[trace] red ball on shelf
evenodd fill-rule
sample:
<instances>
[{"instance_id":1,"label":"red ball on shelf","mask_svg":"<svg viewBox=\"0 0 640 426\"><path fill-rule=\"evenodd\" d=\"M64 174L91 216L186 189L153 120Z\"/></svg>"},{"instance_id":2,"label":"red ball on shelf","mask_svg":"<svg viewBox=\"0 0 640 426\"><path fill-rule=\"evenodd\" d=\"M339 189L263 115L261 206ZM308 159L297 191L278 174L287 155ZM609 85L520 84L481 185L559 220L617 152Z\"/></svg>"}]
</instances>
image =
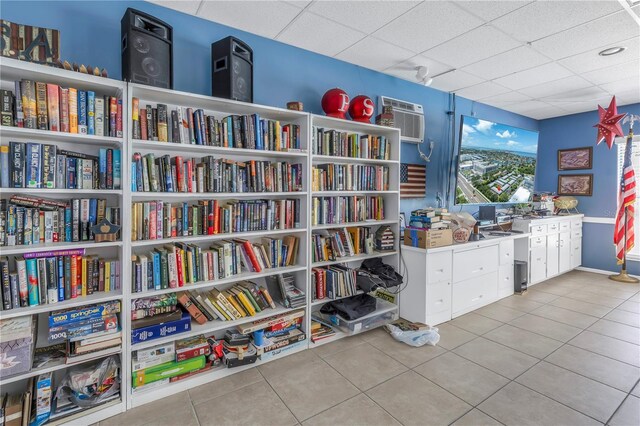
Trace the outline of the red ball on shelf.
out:
<instances>
[{"instance_id":1,"label":"red ball on shelf","mask_svg":"<svg viewBox=\"0 0 640 426\"><path fill-rule=\"evenodd\" d=\"M369 123L374 114L375 110L375 106L373 101L368 97L364 95L357 95L351 102L349 108L349 114L353 121Z\"/></svg>"},{"instance_id":2,"label":"red ball on shelf","mask_svg":"<svg viewBox=\"0 0 640 426\"><path fill-rule=\"evenodd\" d=\"M334 88L329 90L323 95L321 103L323 109L327 116L337 118L345 119L349 106L349 97L346 92L338 88Z\"/></svg>"}]
</instances>

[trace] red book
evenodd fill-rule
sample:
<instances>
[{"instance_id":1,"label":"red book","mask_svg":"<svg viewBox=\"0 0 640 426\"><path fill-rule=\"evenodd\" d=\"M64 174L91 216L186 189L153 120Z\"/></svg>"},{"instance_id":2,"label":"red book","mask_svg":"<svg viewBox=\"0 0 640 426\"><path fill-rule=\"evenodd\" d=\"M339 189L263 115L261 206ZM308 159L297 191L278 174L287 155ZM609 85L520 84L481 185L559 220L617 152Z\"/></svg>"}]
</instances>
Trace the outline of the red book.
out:
<instances>
[{"instance_id":1,"label":"red book","mask_svg":"<svg viewBox=\"0 0 640 426\"><path fill-rule=\"evenodd\" d=\"M215 276L214 266L213 261L213 253L207 251L206 255L208 266L208 271L209 277L208 275L208 280L213 280Z\"/></svg>"},{"instance_id":2,"label":"red book","mask_svg":"<svg viewBox=\"0 0 640 426\"><path fill-rule=\"evenodd\" d=\"M116 136L117 110L117 101L115 97L110 97L109 102L109 136L114 137Z\"/></svg>"},{"instance_id":3,"label":"red book","mask_svg":"<svg viewBox=\"0 0 640 426\"><path fill-rule=\"evenodd\" d=\"M60 87L59 100L60 122L60 132L70 132L69 109L69 89Z\"/></svg>"},{"instance_id":4,"label":"red book","mask_svg":"<svg viewBox=\"0 0 640 426\"><path fill-rule=\"evenodd\" d=\"M185 192L184 189L183 178L184 180L183 165L183 161L181 156L177 156L174 158L175 166L175 170L176 177L175 175L177 186L177 192Z\"/></svg>"},{"instance_id":5,"label":"red book","mask_svg":"<svg viewBox=\"0 0 640 426\"><path fill-rule=\"evenodd\" d=\"M147 121L146 110L144 110L144 112L139 116L141 131L141 139L144 140L148 140L147 129Z\"/></svg>"},{"instance_id":6,"label":"red book","mask_svg":"<svg viewBox=\"0 0 640 426\"><path fill-rule=\"evenodd\" d=\"M71 267L70 278L70 282L71 298L75 298L78 296L77 293L77 264L76 260L77 256L72 254L70 262Z\"/></svg>"},{"instance_id":7,"label":"red book","mask_svg":"<svg viewBox=\"0 0 640 426\"><path fill-rule=\"evenodd\" d=\"M184 284L184 280L182 260L182 253L181 255L182 250L176 248L175 252L176 254L176 264L177 270L178 286L183 288Z\"/></svg>"},{"instance_id":8,"label":"red book","mask_svg":"<svg viewBox=\"0 0 640 426\"><path fill-rule=\"evenodd\" d=\"M178 292L178 301L187 311L195 321L199 324L203 324L207 322L207 319L197 306L192 302L188 294L184 292Z\"/></svg>"},{"instance_id":9,"label":"red book","mask_svg":"<svg viewBox=\"0 0 640 426\"><path fill-rule=\"evenodd\" d=\"M186 163L187 173L186 177L187 183L187 192L193 192L193 185L192 181L193 181L192 160L187 160Z\"/></svg>"},{"instance_id":10,"label":"red book","mask_svg":"<svg viewBox=\"0 0 640 426\"><path fill-rule=\"evenodd\" d=\"M80 296L82 295L82 270L83 272L82 263L82 256L77 256L75 257L76 265L76 271L77 275L76 282L77 287L76 292L77 295Z\"/></svg>"},{"instance_id":11,"label":"red book","mask_svg":"<svg viewBox=\"0 0 640 426\"><path fill-rule=\"evenodd\" d=\"M212 362L207 362L203 368L186 373L173 377L170 378L170 383L172 383L191 377L206 371L211 370L212 366Z\"/></svg>"},{"instance_id":12,"label":"red book","mask_svg":"<svg viewBox=\"0 0 640 426\"><path fill-rule=\"evenodd\" d=\"M47 101L49 124L49 130L54 131L60 131L60 122L59 99L59 86L52 84L47 83Z\"/></svg>"},{"instance_id":13,"label":"red book","mask_svg":"<svg viewBox=\"0 0 640 426\"><path fill-rule=\"evenodd\" d=\"M316 278L316 299L324 299L325 297L324 270L319 268L312 268Z\"/></svg>"},{"instance_id":14,"label":"red book","mask_svg":"<svg viewBox=\"0 0 640 426\"><path fill-rule=\"evenodd\" d=\"M122 119L123 109L122 99L118 99L117 101L116 116L116 136L119 137L123 137L123 124Z\"/></svg>"},{"instance_id":15,"label":"red book","mask_svg":"<svg viewBox=\"0 0 640 426\"><path fill-rule=\"evenodd\" d=\"M220 231L219 222L220 218L219 211L219 205L217 200L213 200L213 207L212 211L213 215L213 234L218 234Z\"/></svg>"},{"instance_id":16,"label":"red book","mask_svg":"<svg viewBox=\"0 0 640 426\"><path fill-rule=\"evenodd\" d=\"M250 260L252 264L255 271L257 272L261 272L261 269L260 264L257 259L253 250L253 246L252 245L249 241L245 240L242 242L242 246ZM243 240L239 240L237 241L241 241Z\"/></svg>"}]
</instances>

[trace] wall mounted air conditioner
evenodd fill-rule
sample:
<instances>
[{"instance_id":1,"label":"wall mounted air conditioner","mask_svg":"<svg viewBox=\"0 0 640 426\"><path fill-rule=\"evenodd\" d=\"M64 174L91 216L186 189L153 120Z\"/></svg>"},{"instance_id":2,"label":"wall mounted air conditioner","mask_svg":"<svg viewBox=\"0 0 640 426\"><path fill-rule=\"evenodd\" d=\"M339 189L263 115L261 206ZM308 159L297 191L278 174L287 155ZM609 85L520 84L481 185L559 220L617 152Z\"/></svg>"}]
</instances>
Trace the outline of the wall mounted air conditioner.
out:
<instances>
[{"instance_id":1,"label":"wall mounted air conditioner","mask_svg":"<svg viewBox=\"0 0 640 426\"><path fill-rule=\"evenodd\" d=\"M381 114L384 106L391 106L394 118L394 127L401 129L401 141L416 144L422 144L424 140L425 127L423 107L421 105L399 100L384 96L380 96L378 105Z\"/></svg>"}]
</instances>

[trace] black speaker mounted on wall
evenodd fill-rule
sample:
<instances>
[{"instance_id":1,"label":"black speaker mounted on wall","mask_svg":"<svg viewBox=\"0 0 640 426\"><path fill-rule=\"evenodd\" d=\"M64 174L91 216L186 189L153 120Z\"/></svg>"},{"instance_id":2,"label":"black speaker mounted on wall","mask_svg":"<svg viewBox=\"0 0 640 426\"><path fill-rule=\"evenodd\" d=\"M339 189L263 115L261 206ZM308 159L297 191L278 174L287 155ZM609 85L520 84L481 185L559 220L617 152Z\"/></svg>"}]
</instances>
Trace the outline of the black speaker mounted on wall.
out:
<instances>
[{"instance_id":1,"label":"black speaker mounted on wall","mask_svg":"<svg viewBox=\"0 0 640 426\"><path fill-rule=\"evenodd\" d=\"M253 51L247 44L231 36L211 44L212 60L212 96L247 102L253 102Z\"/></svg>"},{"instance_id":2,"label":"black speaker mounted on wall","mask_svg":"<svg viewBox=\"0 0 640 426\"><path fill-rule=\"evenodd\" d=\"M128 7L121 21L122 80L130 82L171 89L173 88L172 27L166 23L152 16Z\"/></svg>"}]
</instances>

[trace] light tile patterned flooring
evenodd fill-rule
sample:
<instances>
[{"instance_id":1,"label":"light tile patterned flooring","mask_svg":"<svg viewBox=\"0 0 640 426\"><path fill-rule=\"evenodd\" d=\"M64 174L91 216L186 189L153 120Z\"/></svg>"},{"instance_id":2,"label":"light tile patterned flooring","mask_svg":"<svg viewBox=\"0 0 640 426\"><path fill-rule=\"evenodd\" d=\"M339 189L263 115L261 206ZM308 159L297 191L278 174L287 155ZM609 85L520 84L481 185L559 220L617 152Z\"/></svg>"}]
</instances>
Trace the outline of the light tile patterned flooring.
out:
<instances>
[{"instance_id":1,"label":"light tile patterned flooring","mask_svg":"<svg viewBox=\"0 0 640 426\"><path fill-rule=\"evenodd\" d=\"M396 342L381 328L291 356L135 409L104 421L99 425L296 425L489 425L640 425L640 286L615 283L602 275L575 271L532 287L524 296L515 295L439 326L441 337L439 346L415 348Z\"/></svg>"}]
</instances>

